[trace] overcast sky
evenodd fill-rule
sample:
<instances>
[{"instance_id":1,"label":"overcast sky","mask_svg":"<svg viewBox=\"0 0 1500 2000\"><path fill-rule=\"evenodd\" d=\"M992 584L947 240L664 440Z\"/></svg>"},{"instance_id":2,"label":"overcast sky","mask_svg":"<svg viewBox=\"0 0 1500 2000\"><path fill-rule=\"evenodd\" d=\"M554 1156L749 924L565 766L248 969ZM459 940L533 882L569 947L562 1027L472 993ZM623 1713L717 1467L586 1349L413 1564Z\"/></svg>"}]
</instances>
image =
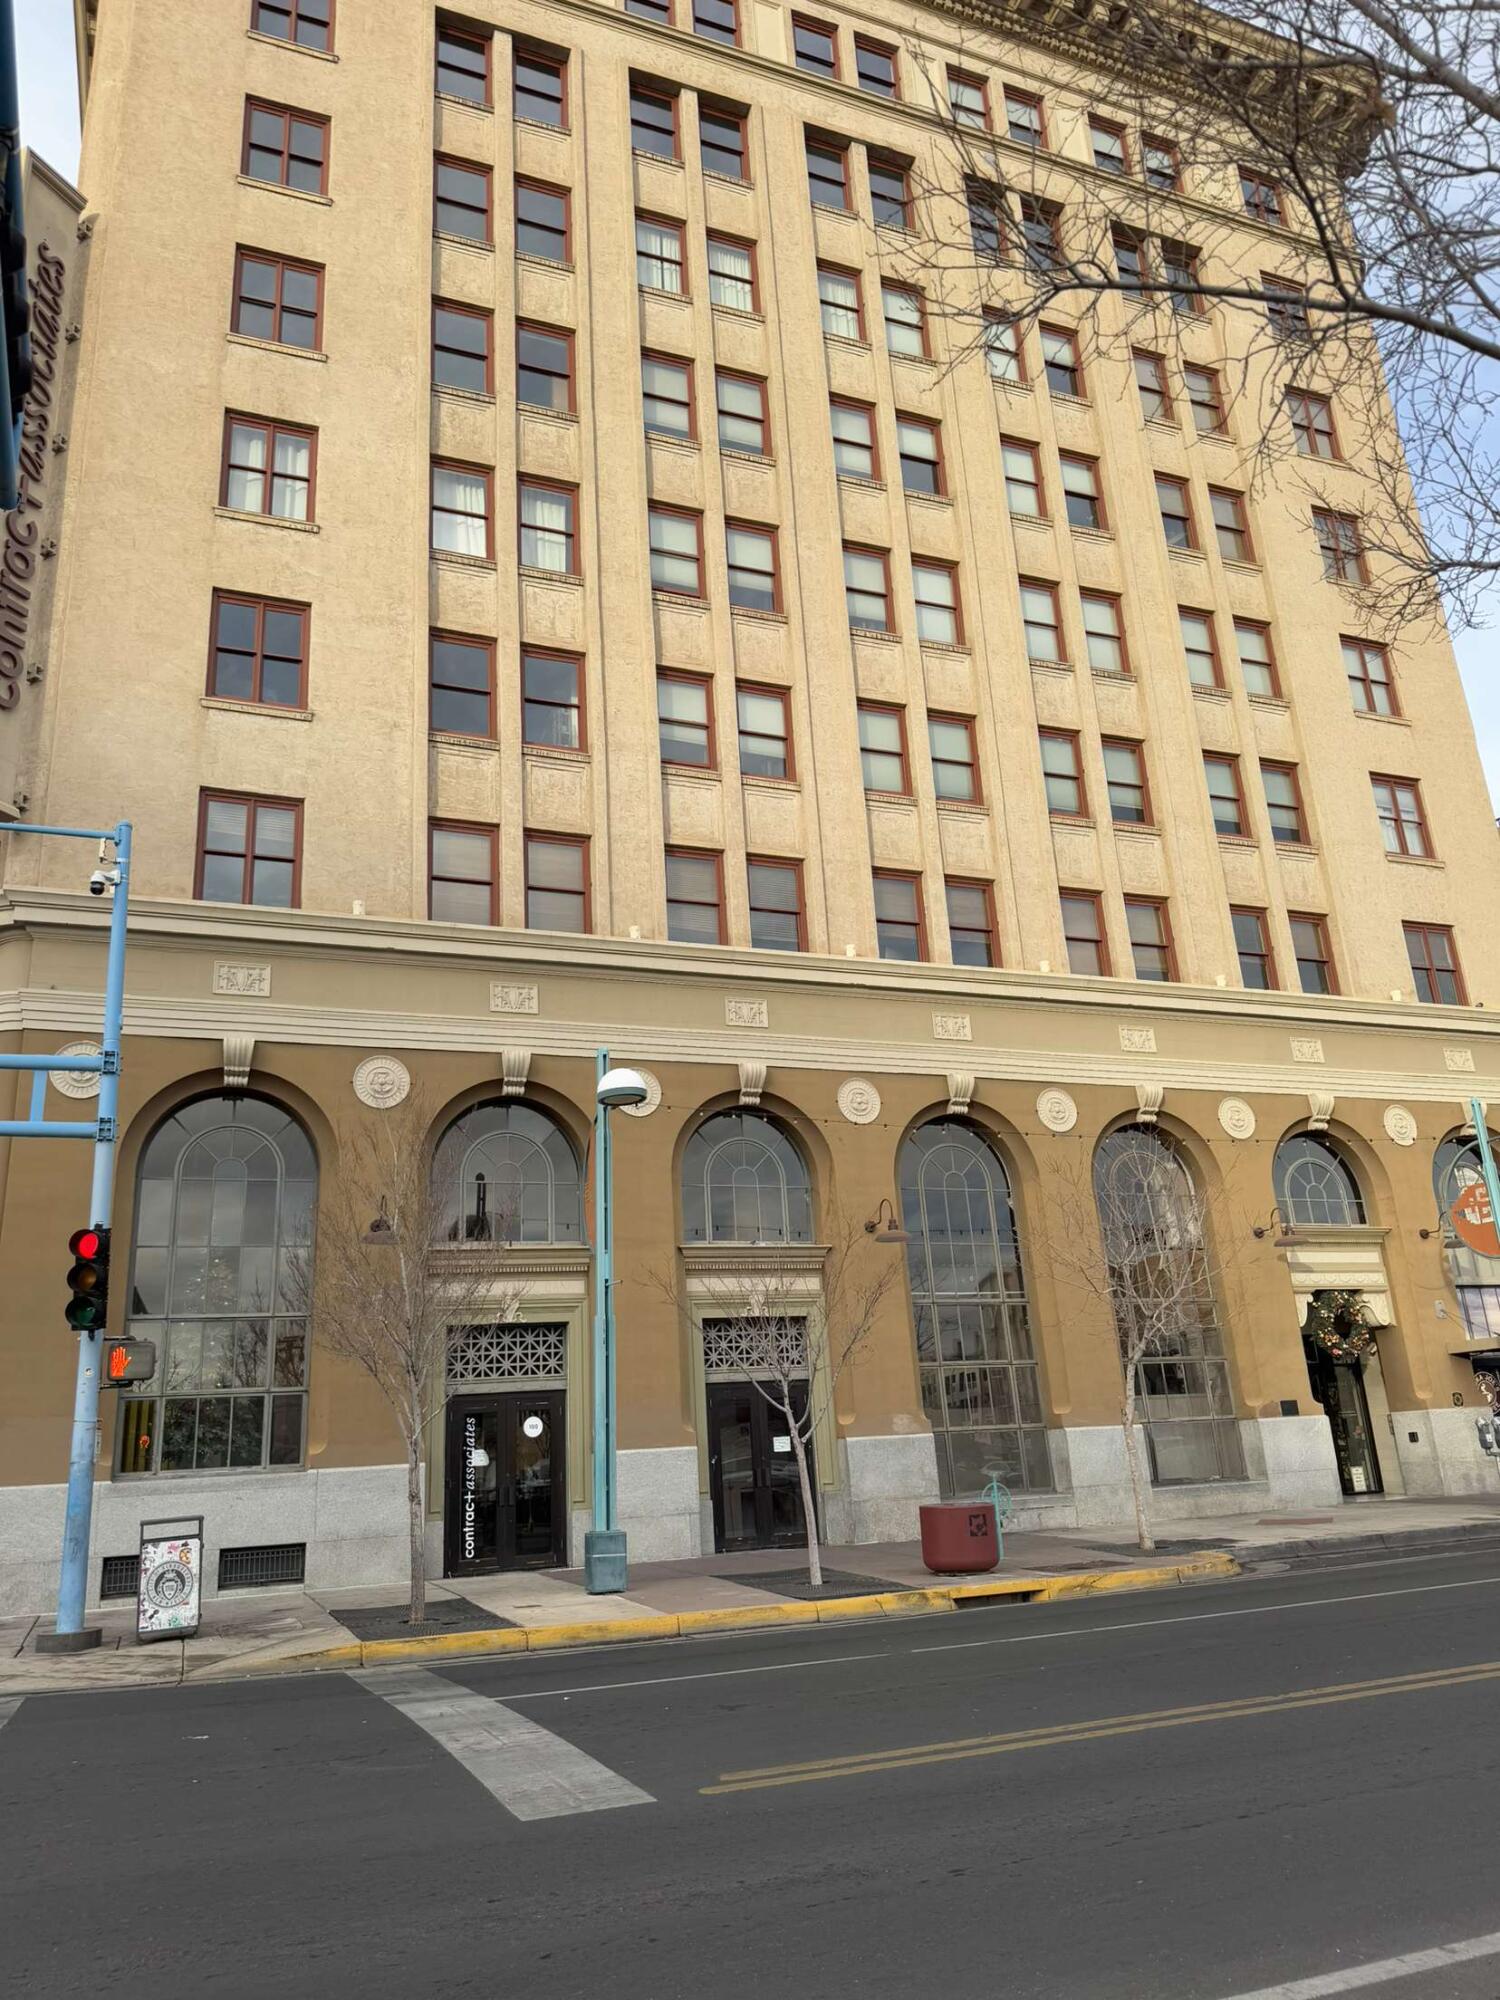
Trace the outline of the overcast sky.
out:
<instances>
[{"instance_id":1,"label":"overcast sky","mask_svg":"<svg viewBox=\"0 0 1500 2000\"><path fill-rule=\"evenodd\" d=\"M17 18L23 139L70 179L77 173L78 115L71 10L60 0L17 0ZM1457 642L1460 665L1493 799L1500 808L1500 674L1495 664L1500 632L1489 629L1466 632ZM1494 622L1500 627L1499 607Z\"/></svg>"}]
</instances>

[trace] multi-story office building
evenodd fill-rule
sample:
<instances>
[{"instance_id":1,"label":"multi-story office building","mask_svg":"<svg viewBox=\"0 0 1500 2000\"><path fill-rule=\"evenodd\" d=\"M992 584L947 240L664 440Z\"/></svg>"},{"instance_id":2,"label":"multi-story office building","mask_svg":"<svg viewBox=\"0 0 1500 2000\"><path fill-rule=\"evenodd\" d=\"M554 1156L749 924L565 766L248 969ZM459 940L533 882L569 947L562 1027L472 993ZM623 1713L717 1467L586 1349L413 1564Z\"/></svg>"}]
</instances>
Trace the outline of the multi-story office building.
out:
<instances>
[{"instance_id":1,"label":"multi-story office building","mask_svg":"<svg viewBox=\"0 0 1500 2000\"><path fill-rule=\"evenodd\" d=\"M1162 1146L1212 1199L1200 1321L1142 1369L1143 1440L1157 1515L1493 1486L1476 1443L1474 1358L1500 1346L1500 1269L1453 1247L1445 1211L1474 1168L1467 1104L1500 1064L1484 1001L1500 994L1494 827L1449 645L1429 632L1382 639L1361 621L1362 416L1310 378L1294 432L1342 499L1316 519L1288 467L1253 478L1251 416L1233 396L1247 308L1205 308L1154 344L1106 298L1099 341L1067 322L987 329L963 269L925 296L915 234L967 240L963 174L928 82L943 76L1068 233L1100 174L1147 171L1187 245L1210 232L1248 269L1298 272L1296 216L1125 121L1028 11L978 37L969 8L870 0L798 14L778 0L206 1L192 15L135 0L78 0L86 93L76 386L48 535L57 545L0 733L25 818L137 827L115 1261L121 1312L163 1355L152 1390L104 1397L93 1584L150 1515L204 1512L212 1551L276 1547L314 1583L389 1581L402 1570L404 1485L395 1430L370 1384L309 1339L274 1276L356 1133L415 1086L462 1154L466 1210L497 1174L516 1189L520 1327L459 1329L436 1398L481 1411L503 1471L523 1436L532 1513L524 1534L491 1465L484 1561L563 1559L588 1520L590 1247L580 1219L597 1048L649 1072L650 1100L616 1129L621 1507L637 1556L687 1554L796 1531L784 1452L738 1367L731 1294L782 1271L817 1313L823 1246L846 1224L901 1216L905 1270L815 1436L818 1501L835 1540L910 1535L919 1500L1004 1479L1027 1522L1125 1522L1130 1506L1110 1313L1077 1274L1078 1204L1096 1162ZM43 1600L60 1514L73 1358L61 1320L63 1246L85 1199L84 1148L25 1140L0 1151L0 1536L12 1600ZM96 1031L104 916L76 856L1 836L0 1027L6 1048L49 1052ZM1374 1344L1340 1365L1302 1332L1332 1293L1359 1293ZM428 1478L434 1550L460 1471L437 1420Z\"/></svg>"}]
</instances>

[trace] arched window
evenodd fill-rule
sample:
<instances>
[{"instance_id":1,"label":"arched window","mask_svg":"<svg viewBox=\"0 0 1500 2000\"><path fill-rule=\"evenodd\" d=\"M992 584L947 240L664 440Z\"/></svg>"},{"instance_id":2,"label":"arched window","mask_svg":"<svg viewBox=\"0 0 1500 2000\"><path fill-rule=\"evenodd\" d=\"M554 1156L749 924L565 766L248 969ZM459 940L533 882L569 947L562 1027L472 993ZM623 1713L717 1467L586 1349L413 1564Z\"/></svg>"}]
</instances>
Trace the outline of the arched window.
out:
<instances>
[{"instance_id":1,"label":"arched window","mask_svg":"<svg viewBox=\"0 0 1500 2000\"><path fill-rule=\"evenodd\" d=\"M1361 1226L1367 1221L1363 1202L1355 1177L1333 1146L1317 1135L1300 1132L1282 1140L1274 1156L1273 1179L1277 1202L1285 1219L1295 1225L1322 1226Z\"/></svg>"},{"instance_id":2,"label":"arched window","mask_svg":"<svg viewBox=\"0 0 1500 2000\"><path fill-rule=\"evenodd\" d=\"M1049 1490L1053 1483L1010 1188L1001 1161L979 1131L953 1120L936 1120L911 1133L900 1151L899 1182L917 1350L925 1411L933 1428L943 1498L977 1495L993 1473L1007 1486L1028 1490Z\"/></svg>"},{"instance_id":3,"label":"arched window","mask_svg":"<svg viewBox=\"0 0 1500 2000\"><path fill-rule=\"evenodd\" d=\"M440 1139L434 1157L434 1200L440 1215L440 1234L448 1240L538 1244L576 1244L582 1241L582 1202L579 1164L570 1140L553 1118L535 1106L521 1102L491 1101L476 1105L453 1121Z\"/></svg>"},{"instance_id":4,"label":"arched window","mask_svg":"<svg viewBox=\"0 0 1500 2000\"><path fill-rule=\"evenodd\" d=\"M1147 1343L1136 1365L1136 1416L1145 1426L1153 1484L1196 1483L1244 1477L1244 1461L1207 1259L1203 1201L1177 1151L1160 1132L1132 1125L1105 1136L1094 1157L1094 1187L1115 1318L1124 1354L1143 1336Z\"/></svg>"},{"instance_id":5,"label":"arched window","mask_svg":"<svg viewBox=\"0 0 1500 2000\"><path fill-rule=\"evenodd\" d=\"M307 1294L318 1174L312 1146L300 1124L281 1106L251 1095L203 1097L181 1107L156 1128L143 1151L138 1177L128 1331L157 1345L157 1374L151 1386L122 1398L117 1463L121 1474L297 1466L303 1459L308 1356L306 1322L297 1309Z\"/></svg>"},{"instance_id":6,"label":"arched window","mask_svg":"<svg viewBox=\"0 0 1500 2000\"><path fill-rule=\"evenodd\" d=\"M1459 1132L1448 1135L1436 1149L1433 1178L1435 1196L1441 1219L1448 1276L1456 1291L1468 1338L1490 1342L1500 1337L1500 1260L1473 1252L1458 1236L1451 1223L1452 1206L1467 1189L1484 1179L1476 1139ZM1500 1136L1489 1134L1492 1154L1500 1161Z\"/></svg>"},{"instance_id":7,"label":"arched window","mask_svg":"<svg viewBox=\"0 0 1500 2000\"><path fill-rule=\"evenodd\" d=\"M683 1163L683 1240L687 1243L807 1243L812 1239L812 1201L807 1168L799 1152L777 1124L760 1114L735 1110L708 1117L688 1140Z\"/></svg>"}]
</instances>

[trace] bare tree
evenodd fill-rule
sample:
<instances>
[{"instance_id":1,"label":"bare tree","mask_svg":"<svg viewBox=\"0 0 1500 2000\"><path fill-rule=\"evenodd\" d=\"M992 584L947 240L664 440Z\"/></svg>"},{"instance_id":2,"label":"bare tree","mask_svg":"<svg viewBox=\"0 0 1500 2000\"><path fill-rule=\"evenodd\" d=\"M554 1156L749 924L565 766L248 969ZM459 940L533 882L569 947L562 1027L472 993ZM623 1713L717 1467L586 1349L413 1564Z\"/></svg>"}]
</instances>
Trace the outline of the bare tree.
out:
<instances>
[{"instance_id":1,"label":"bare tree","mask_svg":"<svg viewBox=\"0 0 1500 2000\"><path fill-rule=\"evenodd\" d=\"M460 1161L454 1150L428 1146L434 1110L414 1091L400 1106L366 1119L342 1137L337 1179L320 1194L316 1246L297 1254L293 1287L311 1324L315 1343L362 1369L379 1387L394 1415L406 1451L410 1579L409 1622L420 1623L426 1614L424 1443L440 1410L451 1329L513 1320L525 1289L508 1275L505 1217L474 1210L460 1181Z\"/></svg>"},{"instance_id":2,"label":"bare tree","mask_svg":"<svg viewBox=\"0 0 1500 2000\"><path fill-rule=\"evenodd\" d=\"M694 1274L691 1290L680 1274L655 1279L681 1316L692 1339L698 1339L701 1320L712 1319L734 1353L739 1374L768 1405L788 1436L796 1464L805 1525L809 1582L815 1591L823 1585L820 1532L808 1450L846 1372L856 1363L892 1290L901 1278L901 1264L888 1247L874 1244L864 1224L838 1216L815 1274L790 1268L773 1245L747 1252L742 1270Z\"/></svg>"}]
</instances>

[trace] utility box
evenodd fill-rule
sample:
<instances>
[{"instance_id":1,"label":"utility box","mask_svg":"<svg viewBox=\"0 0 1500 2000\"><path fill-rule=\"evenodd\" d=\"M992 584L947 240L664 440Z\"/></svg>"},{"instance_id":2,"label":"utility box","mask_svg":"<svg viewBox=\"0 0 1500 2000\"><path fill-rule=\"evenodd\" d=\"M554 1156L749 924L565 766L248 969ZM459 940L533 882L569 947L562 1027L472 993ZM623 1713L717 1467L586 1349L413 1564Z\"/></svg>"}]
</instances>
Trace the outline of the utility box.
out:
<instances>
[{"instance_id":1,"label":"utility box","mask_svg":"<svg viewBox=\"0 0 1500 2000\"><path fill-rule=\"evenodd\" d=\"M950 1575L972 1574L994 1570L1000 1559L1000 1543L995 1508L988 1500L921 1505L919 1512L923 1564L935 1574Z\"/></svg>"}]
</instances>

